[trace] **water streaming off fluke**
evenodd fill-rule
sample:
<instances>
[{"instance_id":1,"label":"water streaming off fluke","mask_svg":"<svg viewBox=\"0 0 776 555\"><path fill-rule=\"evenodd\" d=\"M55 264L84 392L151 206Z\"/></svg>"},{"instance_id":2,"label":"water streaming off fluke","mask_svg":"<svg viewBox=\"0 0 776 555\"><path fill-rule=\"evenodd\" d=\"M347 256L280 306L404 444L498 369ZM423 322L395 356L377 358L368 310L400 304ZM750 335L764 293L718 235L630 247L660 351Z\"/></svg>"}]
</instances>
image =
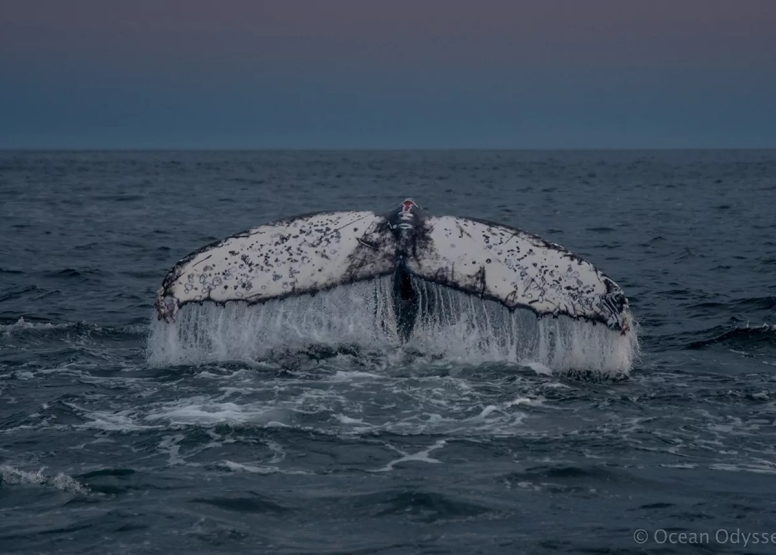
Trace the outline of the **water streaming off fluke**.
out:
<instances>
[{"instance_id":1,"label":"water streaming off fluke","mask_svg":"<svg viewBox=\"0 0 776 555\"><path fill-rule=\"evenodd\" d=\"M440 285L413 279L418 317L406 343L399 337L392 295L392 275L321 292L313 296L305 295L253 305L235 302L221 306L210 303L188 305L182 308L172 324L152 318L148 349L149 362L156 366L234 361L257 361L283 350L305 349L311 345L348 346L379 354L387 354L409 349L431 357L442 357L459 362L477 363L494 361L523 364L538 363L559 372L580 371L612 376L629 374L638 346L635 332L623 334L600 324L564 317L539 317L526 310L509 310L497 303L467 295Z\"/></svg>"}]
</instances>

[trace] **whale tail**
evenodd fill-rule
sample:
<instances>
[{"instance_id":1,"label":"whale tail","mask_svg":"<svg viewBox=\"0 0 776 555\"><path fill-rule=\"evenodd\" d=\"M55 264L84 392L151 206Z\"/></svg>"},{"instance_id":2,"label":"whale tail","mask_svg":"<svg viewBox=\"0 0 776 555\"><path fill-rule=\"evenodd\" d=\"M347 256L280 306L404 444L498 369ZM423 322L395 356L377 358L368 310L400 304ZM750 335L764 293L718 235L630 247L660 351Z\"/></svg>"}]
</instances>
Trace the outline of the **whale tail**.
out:
<instances>
[{"instance_id":1,"label":"whale tail","mask_svg":"<svg viewBox=\"0 0 776 555\"><path fill-rule=\"evenodd\" d=\"M627 298L616 284L594 266L559 246L524 231L487 221L451 216L432 217L409 199L387 214L348 211L316 213L269 223L203 247L178 262L165 278L154 303L160 320L172 321L180 308L191 303L237 303L256 304L293 296L310 295L347 284L393 275L393 295L397 329L402 337L409 337L420 309L414 279L433 283L500 304L511 310L526 309L541 317L562 316L604 325L625 335L632 329Z\"/></svg>"}]
</instances>

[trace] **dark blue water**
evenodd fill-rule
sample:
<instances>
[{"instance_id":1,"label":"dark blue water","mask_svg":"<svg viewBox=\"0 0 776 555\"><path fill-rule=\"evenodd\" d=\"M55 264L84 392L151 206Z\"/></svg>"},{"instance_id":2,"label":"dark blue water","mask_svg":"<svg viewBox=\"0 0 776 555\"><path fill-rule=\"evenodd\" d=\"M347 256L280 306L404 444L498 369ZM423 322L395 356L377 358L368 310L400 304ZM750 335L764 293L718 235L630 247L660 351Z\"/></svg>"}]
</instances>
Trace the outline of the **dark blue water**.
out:
<instances>
[{"instance_id":1,"label":"dark blue water","mask_svg":"<svg viewBox=\"0 0 776 555\"><path fill-rule=\"evenodd\" d=\"M613 553L642 549L658 553L773 552L776 527L776 244L776 151L618 152L463 152L222 152L0 153L0 553ZM159 368L147 363L146 343L154 295L166 272L177 260L205 243L280 217L320 210L386 210L410 195L430 212L485 218L534 232L594 262L624 288L640 326L641 355L628 380L582 380L494 360L473 364L440 357L364 356L356 352L291 352L266 360ZM643 547L633 540L639 528L648 534Z\"/></svg>"}]
</instances>

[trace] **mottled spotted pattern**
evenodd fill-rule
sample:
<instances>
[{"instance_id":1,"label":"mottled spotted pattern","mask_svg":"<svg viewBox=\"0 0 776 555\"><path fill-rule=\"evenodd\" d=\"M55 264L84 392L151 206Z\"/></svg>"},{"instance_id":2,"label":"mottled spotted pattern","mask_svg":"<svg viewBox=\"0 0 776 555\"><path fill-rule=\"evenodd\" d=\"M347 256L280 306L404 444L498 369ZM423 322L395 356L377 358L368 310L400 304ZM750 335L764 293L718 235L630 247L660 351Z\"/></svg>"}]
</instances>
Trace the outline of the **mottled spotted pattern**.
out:
<instances>
[{"instance_id":1,"label":"mottled spotted pattern","mask_svg":"<svg viewBox=\"0 0 776 555\"><path fill-rule=\"evenodd\" d=\"M390 233L386 219L371 212L333 212L293 218L261 226L207 246L181 260L166 277L157 297L156 305L159 316L170 320L179 307L191 302L209 301L219 303L234 301L257 303L288 296L315 292L343 284L393 273L396 263L396 238Z\"/></svg>"},{"instance_id":2,"label":"mottled spotted pattern","mask_svg":"<svg viewBox=\"0 0 776 555\"><path fill-rule=\"evenodd\" d=\"M557 245L525 232L490 222L454 217L430 217L425 220L425 228L422 233L426 239L407 262L408 271L416 276L486 298L497 300L509 308L527 308L540 315L563 315L605 323L609 328L628 331L627 300L616 284L590 264Z\"/></svg>"},{"instance_id":3,"label":"mottled spotted pattern","mask_svg":"<svg viewBox=\"0 0 776 555\"><path fill-rule=\"evenodd\" d=\"M369 212L331 212L297 217L261 226L205 247L182 260L168 274L157 296L156 307L160 318L172 320L176 311L186 303L206 301L220 303L235 301L258 303L291 295L310 294L339 285L391 274L398 269L420 278L501 303L511 309L526 308L540 315L561 315L603 323L624 333L630 329L627 299L616 284L590 264L556 245L522 231L493 223L457 217L431 217L409 200L390 213L382 216Z\"/></svg>"}]
</instances>

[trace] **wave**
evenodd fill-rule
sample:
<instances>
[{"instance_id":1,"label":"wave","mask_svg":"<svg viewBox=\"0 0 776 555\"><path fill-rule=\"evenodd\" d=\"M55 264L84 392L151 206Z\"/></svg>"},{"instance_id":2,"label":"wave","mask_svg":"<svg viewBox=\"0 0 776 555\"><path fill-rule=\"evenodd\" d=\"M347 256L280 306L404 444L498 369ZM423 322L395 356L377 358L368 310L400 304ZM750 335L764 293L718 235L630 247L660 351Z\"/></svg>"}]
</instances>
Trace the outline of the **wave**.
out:
<instances>
[{"instance_id":1,"label":"wave","mask_svg":"<svg viewBox=\"0 0 776 555\"><path fill-rule=\"evenodd\" d=\"M75 268L69 267L58 271L52 271L42 274L46 277L71 279L69 278L79 278L90 279L97 278L105 274L105 272L98 268Z\"/></svg>"},{"instance_id":2,"label":"wave","mask_svg":"<svg viewBox=\"0 0 776 555\"><path fill-rule=\"evenodd\" d=\"M754 327L749 326L731 329L725 331L719 326L710 330L714 335L710 338L692 342L687 345L687 349L698 349L717 344L725 344L725 346L743 348L750 347L776 346L776 325L763 324L762 326Z\"/></svg>"},{"instance_id":3,"label":"wave","mask_svg":"<svg viewBox=\"0 0 776 555\"><path fill-rule=\"evenodd\" d=\"M756 297L733 300L728 302L708 301L695 304L688 306L688 309L700 309L714 311L726 311L724 310L749 312L755 310L765 310L767 311L776 309L776 297L772 296L765 296L763 297Z\"/></svg>"},{"instance_id":4,"label":"wave","mask_svg":"<svg viewBox=\"0 0 776 555\"><path fill-rule=\"evenodd\" d=\"M6 302L12 300L18 299L35 292L43 290L35 285L30 285L28 286L22 286L14 288L5 293L0 294L0 302Z\"/></svg>"},{"instance_id":5,"label":"wave","mask_svg":"<svg viewBox=\"0 0 776 555\"><path fill-rule=\"evenodd\" d=\"M0 342L3 338L28 339L50 339L59 337L100 338L115 339L136 337L147 334L147 327L139 325L119 327L120 328L105 327L85 322L73 322L55 323L43 321L29 321L20 316L17 320L5 320L5 323L0 323Z\"/></svg>"},{"instance_id":6,"label":"wave","mask_svg":"<svg viewBox=\"0 0 776 555\"><path fill-rule=\"evenodd\" d=\"M311 345L350 345L369 352L391 353L412 351L451 361L479 364L485 362L536 363L560 372L589 372L609 376L628 375L639 350L635 332L625 336L606 327L565 317L539 318L525 310L510 311L495 302L481 300L435 284L417 283L421 306L433 310L422 310L407 343L400 342L393 311L391 278L387 277L318 293L250 306L243 303L187 305L182 308L173 324L152 319L147 352L149 363L158 366L236 361L253 362L271 357L279 351L303 351Z\"/></svg>"}]
</instances>

